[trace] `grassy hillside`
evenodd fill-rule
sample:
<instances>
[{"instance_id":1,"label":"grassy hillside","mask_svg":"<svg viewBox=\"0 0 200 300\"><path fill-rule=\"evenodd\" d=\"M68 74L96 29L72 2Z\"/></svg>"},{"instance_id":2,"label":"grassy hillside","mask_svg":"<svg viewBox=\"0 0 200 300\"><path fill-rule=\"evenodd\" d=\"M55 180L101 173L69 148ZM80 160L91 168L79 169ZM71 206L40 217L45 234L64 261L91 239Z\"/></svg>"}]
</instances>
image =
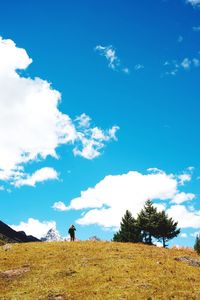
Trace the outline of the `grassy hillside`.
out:
<instances>
[{"instance_id":1,"label":"grassy hillside","mask_svg":"<svg viewBox=\"0 0 200 300\"><path fill-rule=\"evenodd\" d=\"M0 299L24 300L55 299L59 300L70 299L79 299L83 300L92 299L116 299L120 300L131 299L200 299L200 267L188 265L188 261L179 261L174 258L181 257L191 257L198 259L197 255L191 250L185 250L165 249L138 244L126 244L106 242L59 242L55 243L41 243L13 244L10 249L5 250L5 246L0 247Z\"/></svg>"}]
</instances>

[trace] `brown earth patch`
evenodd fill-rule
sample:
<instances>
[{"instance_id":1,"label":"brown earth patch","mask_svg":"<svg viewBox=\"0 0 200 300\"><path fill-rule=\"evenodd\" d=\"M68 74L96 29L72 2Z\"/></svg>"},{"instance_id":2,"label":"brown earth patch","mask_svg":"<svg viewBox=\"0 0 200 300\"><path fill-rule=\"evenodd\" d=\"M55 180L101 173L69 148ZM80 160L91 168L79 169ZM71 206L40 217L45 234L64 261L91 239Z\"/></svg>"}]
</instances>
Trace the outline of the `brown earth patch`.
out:
<instances>
[{"instance_id":1,"label":"brown earth patch","mask_svg":"<svg viewBox=\"0 0 200 300\"><path fill-rule=\"evenodd\" d=\"M64 294L56 293L51 293L49 294L47 299L50 300L67 300L68 299Z\"/></svg>"}]
</instances>

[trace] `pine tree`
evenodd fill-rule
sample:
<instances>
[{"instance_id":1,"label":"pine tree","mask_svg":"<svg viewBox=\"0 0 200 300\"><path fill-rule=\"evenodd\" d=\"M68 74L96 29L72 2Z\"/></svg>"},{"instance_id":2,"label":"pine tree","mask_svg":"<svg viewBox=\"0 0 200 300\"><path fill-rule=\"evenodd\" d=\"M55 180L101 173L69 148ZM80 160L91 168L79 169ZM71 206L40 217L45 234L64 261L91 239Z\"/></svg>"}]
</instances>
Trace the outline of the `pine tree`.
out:
<instances>
[{"instance_id":1,"label":"pine tree","mask_svg":"<svg viewBox=\"0 0 200 300\"><path fill-rule=\"evenodd\" d=\"M126 212L120 224L120 228L118 232L114 234L113 241L120 242L138 242L142 241L141 236L141 234L136 221L133 217L130 211L126 210Z\"/></svg>"},{"instance_id":2,"label":"pine tree","mask_svg":"<svg viewBox=\"0 0 200 300\"><path fill-rule=\"evenodd\" d=\"M158 215L157 210L153 205L152 201L151 200L147 200L143 209L142 209L138 215L137 221L138 225L142 232L143 238L143 240L145 243L152 244L152 238L154 235L157 229Z\"/></svg>"},{"instance_id":3,"label":"pine tree","mask_svg":"<svg viewBox=\"0 0 200 300\"><path fill-rule=\"evenodd\" d=\"M199 254L200 254L200 234L196 236L196 238L194 246L194 250Z\"/></svg>"},{"instance_id":4,"label":"pine tree","mask_svg":"<svg viewBox=\"0 0 200 300\"><path fill-rule=\"evenodd\" d=\"M167 245L166 242L175 237L180 233L180 229L177 229L177 226L178 222L176 222L171 218L169 218L165 211L163 211L158 213L157 223L157 227L155 232L154 233L154 237L158 239L158 240L162 240L163 246L164 247L168 246Z\"/></svg>"}]
</instances>

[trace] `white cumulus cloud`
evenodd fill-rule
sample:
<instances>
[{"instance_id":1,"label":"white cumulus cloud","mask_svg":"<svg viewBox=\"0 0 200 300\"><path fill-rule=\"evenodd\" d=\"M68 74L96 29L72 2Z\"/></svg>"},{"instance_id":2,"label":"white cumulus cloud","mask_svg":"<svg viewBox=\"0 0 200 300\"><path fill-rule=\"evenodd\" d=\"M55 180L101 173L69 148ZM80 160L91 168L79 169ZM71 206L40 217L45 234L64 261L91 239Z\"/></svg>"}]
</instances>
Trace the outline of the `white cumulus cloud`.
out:
<instances>
[{"instance_id":1,"label":"white cumulus cloud","mask_svg":"<svg viewBox=\"0 0 200 300\"><path fill-rule=\"evenodd\" d=\"M38 220L33 218L30 218L26 221L28 222L21 222L17 225L10 225L10 227L17 231L23 231L28 235L32 235L40 239L41 237L45 236L49 229L54 228L56 228L56 222L54 221L42 221L42 222Z\"/></svg>"},{"instance_id":2,"label":"white cumulus cloud","mask_svg":"<svg viewBox=\"0 0 200 300\"><path fill-rule=\"evenodd\" d=\"M61 201L57 201L59 202L55 202L52 207L54 210L63 211L69 210L68 209L68 207Z\"/></svg>"},{"instance_id":3,"label":"white cumulus cloud","mask_svg":"<svg viewBox=\"0 0 200 300\"><path fill-rule=\"evenodd\" d=\"M4 39L0 37L0 128L0 180L4 181L19 182L20 176L23 180L25 175L24 170L26 163L40 159L45 159L48 155L57 158L56 148L60 145L69 143L73 145L75 155L79 155L85 158L92 159L100 155L100 151L108 141L115 138L115 134L118 127L115 126L107 130L99 129L102 133L105 138L93 136L93 131L98 129L97 127L91 127L91 118L84 113L73 121L68 115L61 112L58 108L61 98L61 94L51 87L50 83L37 77L35 79L20 76L18 70L24 70L33 62L24 49L17 47L13 41ZM30 176L26 182L31 181ZM110 129L113 135L109 134Z\"/></svg>"},{"instance_id":4,"label":"white cumulus cloud","mask_svg":"<svg viewBox=\"0 0 200 300\"><path fill-rule=\"evenodd\" d=\"M181 192L177 194L176 194L171 201L173 203L180 204L187 201L192 201L195 197L196 196L192 193L189 193Z\"/></svg>"},{"instance_id":5,"label":"white cumulus cloud","mask_svg":"<svg viewBox=\"0 0 200 300\"><path fill-rule=\"evenodd\" d=\"M186 206L182 205L172 205L167 211L167 212L171 218L172 217L174 220L178 221L178 226L180 226L182 228L188 228L190 227L195 228L199 228L200 226L200 211L190 211Z\"/></svg>"},{"instance_id":6,"label":"white cumulus cloud","mask_svg":"<svg viewBox=\"0 0 200 300\"><path fill-rule=\"evenodd\" d=\"M58 173L53 168L45 167L38 170L31 175L27 175L23 174L22 176L23 177L15 180L14 185L18 187L26 185L29 186L33 186L33 188L36 184L36 183L45 181L50 180L57 180L58 178ZM23 178L24 177L26 178Z\"/></svg>"},{"instance_id":7,"label":"white cumulus cloud","mask_svg":"<svg viewBox=\"0 0 200 300\"><path fill-rule=\"evenodd\" d=\"M59 202L54 203L53 208L60 211L77 210L81 210L81 216L76 222L81 225L97 224L105 228L118 228L122 217L126 209L130 210L133 214L135 218L147 199L156 200L155 205L159 211L167 209L167 213L180 223L179 227L193 227L197 228L200 223L199 217L200 213L194 209L190 210L191 204L187 207L179 204L187 201L191 201L195 198L195 194L191 193L187 193L180 191L186 182L191 180L191 173L194 168L190 167L182 175L169 174L157 168L149 168L147 174L143 174L136 171L131 171L126 174L112 176L112 175L107 176L93 187L91 187L84 191L82 191L79 197L72 199L69 205ZM181 220L181 213L184 213L185 219Z\"/></svg>"},{"instance_id":8,"label":"white cumulus cloud","mask_svg":"<svg viewBox=\"0 0 200 300\"><path fill-rule=\"evenodd\" d=\"M192 176L191 173L184 173L178 176L178 177L180 185L184 185L186 183L184 182L189 182L190 181Z\"/></svg>"},{"instance_id":9,"label":"white cumulus cloud","mask_svg":"<svg viewBox=\"0 0 200 300\"><path fill-rule=\"evenodd\" d=\"M72 199L68 206L63 203L54 203L55 207L62 208L59 210L82 210L81 216L76 222L82 225L97 224L104 227L112 227L116 228L120 225L121 218L127 209L131 211L135 218L147 199L156 200L155 206L160 210L165 209L166 205L164 200L169 202L173 199L180 202L184 197L184 201L189 200L195 196L192 194L185 194L179 191L180 181L179 176L167 173L156 168L150 168L147 174L143 174L136 171L131 171L125 174L112 176L112 175L107 176L93 187L91 187L84 191L82 191L79 197Z\"/></svg>"}]
</instances>

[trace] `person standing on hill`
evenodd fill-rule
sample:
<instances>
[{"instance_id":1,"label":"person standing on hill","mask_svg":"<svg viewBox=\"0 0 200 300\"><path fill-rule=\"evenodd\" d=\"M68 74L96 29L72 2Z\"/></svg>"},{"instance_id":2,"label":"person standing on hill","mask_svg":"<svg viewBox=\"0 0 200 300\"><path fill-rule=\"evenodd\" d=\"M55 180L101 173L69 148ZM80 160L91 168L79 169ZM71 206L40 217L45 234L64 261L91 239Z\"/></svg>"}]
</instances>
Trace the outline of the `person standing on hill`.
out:
<instances>
[{"instance_id":1,"label":"person standing on hill","mask_svg":"<svg viewBox=\"0 0 200 300\"><path fill-rule=\"evenodd\" d=\"M76 229L74 225L71 225L68 231L68 232L70 235L70 241L74 241L75 239L75 233Z\"/></svg>"}]
</instances>

